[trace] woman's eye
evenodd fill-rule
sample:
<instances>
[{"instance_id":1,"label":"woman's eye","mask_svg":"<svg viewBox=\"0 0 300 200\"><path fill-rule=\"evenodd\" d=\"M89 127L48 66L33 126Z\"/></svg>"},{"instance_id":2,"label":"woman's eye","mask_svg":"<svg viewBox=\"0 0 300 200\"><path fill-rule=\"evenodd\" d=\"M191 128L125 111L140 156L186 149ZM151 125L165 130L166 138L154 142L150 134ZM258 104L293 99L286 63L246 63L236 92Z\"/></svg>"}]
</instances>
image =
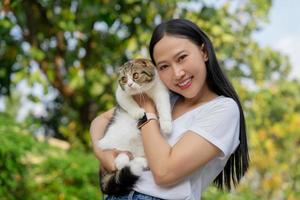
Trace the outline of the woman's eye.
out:
<instances>
[{"instance_id":1,"label":"woman's eye","mask_svg":"<svg viewBox=\"0 0 300 200\"><path fill-rule=\"evenodd\" d=\"M178 58L178 62L182 62L187 56L188 55L182 55Z\"/></svg>"},{"instance_id":2,"label":"woman's eye","mask_svg":"<svg viewBox=\"0 0 300 200\"><path fill-rule=\"evenodd\" d=\"M139 74L138 73L134 73L133 75L133 79L138 79L139 78Z\"/></svg>"},{"instance_id":3,"label":"woman's eye","mask_svg":"<svg viewBox=\"0 0 300 200\"><path fill-rule=\"evenodd\" d=\"M126 83L127 82L127 78L126 77L122 77L121 79L122 83Z\"/></svg>"},{"instance_id":4,"label":"woman's eye","mask_svg":"<svg viewBox=\"0 0 300 200\"><path fill-rule=\"evenodd\" d=\"M158 67L160 69L158 70L163 70L167 68L169 66L167 65L162 65Z\"/></svg>"}]
</instances>

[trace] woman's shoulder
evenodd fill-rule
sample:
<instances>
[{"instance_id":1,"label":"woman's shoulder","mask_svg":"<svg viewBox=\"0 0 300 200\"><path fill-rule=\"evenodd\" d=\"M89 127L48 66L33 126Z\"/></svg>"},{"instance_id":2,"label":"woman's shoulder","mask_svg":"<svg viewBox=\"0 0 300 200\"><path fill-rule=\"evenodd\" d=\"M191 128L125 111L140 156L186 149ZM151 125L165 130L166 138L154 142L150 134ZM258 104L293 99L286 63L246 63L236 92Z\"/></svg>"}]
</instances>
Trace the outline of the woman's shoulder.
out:
<instances>
[{"instance_id":1,"label":"woman's shoulder","mask_svg":"<svg viewBox=\"0 0 300 200\"><path fill-rule=\"evenodd\" d=\"M218 96L212 100L195 110L197 114L197 112L205 113L207 115L212 115L220 113L226 113L226 115L239 115L239 109L238 105L235 100L229 97L226 97L222 95L220 96Z\"/></svg>"},{"instance_id":2,"label":"woman's shoulder","mask_svg":"<svg viewBox=\"0 0 300 200\"><path fill-rule=\"evenodd\" d=\"M217 97L214 99L216 100L214 105L213 103L213 105L225 108L225 107L232 108L237 108L238 110L238 105L236 101L232 98L230 97L226 97L222 95Z\"/></svg>"}]
</instances>

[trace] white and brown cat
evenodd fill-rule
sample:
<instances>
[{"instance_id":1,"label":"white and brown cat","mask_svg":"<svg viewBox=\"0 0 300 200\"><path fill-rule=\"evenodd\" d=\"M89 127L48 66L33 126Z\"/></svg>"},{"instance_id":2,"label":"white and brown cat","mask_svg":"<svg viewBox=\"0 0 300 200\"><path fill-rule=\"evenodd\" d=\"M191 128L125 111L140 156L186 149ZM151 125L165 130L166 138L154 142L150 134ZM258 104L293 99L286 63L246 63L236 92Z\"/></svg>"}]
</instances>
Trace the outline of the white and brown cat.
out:
<instances>
[{"instance_id":1,"label":"white and brown cat","mask_svg":"<svg viewBox=\"0 0 300 200\"><path fill-rule=\"evenodd\" d=\"M127 62L120 67L118 73L118 87L116 93L116 98L118 105L115 110L113 117L106 129L104 137L99 141L98 145L102 150L111 149L115 149L123 151L130 151L134 157L131 161L128 156L124 153L119 154L115 160L117 171L113 173L109 173L101 170L100 177L100 186L103 193L118 195L127 194L131 190L141 174L148 166L143 147L140 131L137 127L138 120L143 117L145 111L139 107L132 97L132 95L141 94L146 94L154 101L158 114L160 127L165 137L172 132L171 111L169 92L168 90L164 85L159 78L155 67L151 61L147 59L135 59Z\"/></svg>"}]
</instances>

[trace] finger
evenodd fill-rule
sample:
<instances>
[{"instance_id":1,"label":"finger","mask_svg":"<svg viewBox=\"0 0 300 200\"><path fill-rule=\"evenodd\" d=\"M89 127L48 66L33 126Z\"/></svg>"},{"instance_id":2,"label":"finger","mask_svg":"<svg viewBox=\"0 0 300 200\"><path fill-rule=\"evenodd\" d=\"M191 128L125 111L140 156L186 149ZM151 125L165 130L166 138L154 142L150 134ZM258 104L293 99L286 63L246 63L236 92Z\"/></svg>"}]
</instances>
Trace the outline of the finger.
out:
<instances>
[{"instance_id":1,"label":"finger","mask_svg":"<svg viewBox=\"0 0 300 200\"><path fill-rule=\"evenodd\" d=\"M118 155L119 154L124 152L126 152L121 150L115 149L113 149L114 154Z\"/></svg>"},{"instance_id":2,"label":"finger","mask_svg":"<svg viewBox=\"0 0 300 200\"><path fill-rule=\"evenodd\" d=\"M115 149L111 150L113 151L113 154L115 157L119 155L117 154L120 154L122 151Z\"/></svg>"},{"instance_id":3,"label":"finger","mask_svg":"<svg viewBox=\"0 0 300 200\"><path fill-rule=\"evenodd\" d=\"M129 151L124 151L124 154L125 152L131 161L133 158L134 158L132 153Z\"/></svg>"},{"instance_id":4,"label":"finger","mask_svg":"<svg viewBox=\"0 0 300 200\"><path fill-rule=\"evenodd\" d=\"M131 160L134 158L132 153L130 151L126 151L114 150L115 154L115 158L116 157L121 153L125 153L129 158Z\"/></svg>"},{"instance_id":5,"label":"finger","mask_svg":"<svg viewBox=\"0 0 300 200\"><path fill-rule=\"evenodd\" d=\"M104 170L110 173L117 171L117 169L114 163L111 163L106 166L102 168L106 169Z\"/></svg>"},{"instance_id":6,"label":"finger","mask_svg":"<svg viewBox=\"0 0 300 200\"><path fill-rule=\"evenodd\" d=\"M137 102L139 102L140 96L140 94L135 94L137 95L132 95L133 99Z\"/></svg>"},{"instance_id":7,"label":"finger","mask_svg":"<svg viewBox=\"0 0 300 200\"><path fill-rule=\"evenodd\" d=\"M113 163L113 167L112 165L110 172L114 172L118 170L117 169L115 165Z\"/></svg>"}]
</instances>

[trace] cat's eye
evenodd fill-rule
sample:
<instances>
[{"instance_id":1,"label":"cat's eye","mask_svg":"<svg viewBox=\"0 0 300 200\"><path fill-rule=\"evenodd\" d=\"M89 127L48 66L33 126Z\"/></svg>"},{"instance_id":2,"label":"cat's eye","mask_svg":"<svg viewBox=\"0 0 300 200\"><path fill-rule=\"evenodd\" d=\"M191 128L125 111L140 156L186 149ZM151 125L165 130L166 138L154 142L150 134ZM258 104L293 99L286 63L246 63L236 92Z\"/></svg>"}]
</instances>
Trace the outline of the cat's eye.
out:
<instances>
[{"instance_id":1,"label":"cat's eye","mask_svg":"<svg viewBox=\"0 0 300 200\"><path fill-rule=\"evenodd\" d=\"M134 73L133 75L133 79L138 79L139 78L139 74L138 73Z\"/></svg>"},{"instance_id":2,"label":"cat's eye","mask_svg":"<svg viewBox=\"0 0 300 200\"><path fill-rule=\"evenodd\" d=\"M127 77L122 77L121 80L122 83L126 83L127 81Z\"/></svg>"}]
</instances>

